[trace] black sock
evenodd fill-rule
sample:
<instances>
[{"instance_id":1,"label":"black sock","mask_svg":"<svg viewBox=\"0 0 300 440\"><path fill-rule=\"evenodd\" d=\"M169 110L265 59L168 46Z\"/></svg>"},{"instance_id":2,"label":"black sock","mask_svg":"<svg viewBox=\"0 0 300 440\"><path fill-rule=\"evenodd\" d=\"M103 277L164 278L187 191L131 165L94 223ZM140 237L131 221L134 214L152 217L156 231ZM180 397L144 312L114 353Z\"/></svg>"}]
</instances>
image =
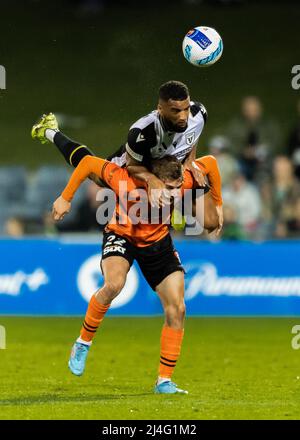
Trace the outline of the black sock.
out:
<instances>
[{"instance_id":1,"label":"black sock","mask_svg":"<svg viewBox=\"0 0 300 440\"><path fill-rule=\"evenodd\" d=\"M53 138L55 144L69 165L71 165L76 168L82 158L88 155L94 156L93 152L92 152L85 146L73 141L66 136L60 131L55 134L54 139Z\"/></svg>"}]
</instances>

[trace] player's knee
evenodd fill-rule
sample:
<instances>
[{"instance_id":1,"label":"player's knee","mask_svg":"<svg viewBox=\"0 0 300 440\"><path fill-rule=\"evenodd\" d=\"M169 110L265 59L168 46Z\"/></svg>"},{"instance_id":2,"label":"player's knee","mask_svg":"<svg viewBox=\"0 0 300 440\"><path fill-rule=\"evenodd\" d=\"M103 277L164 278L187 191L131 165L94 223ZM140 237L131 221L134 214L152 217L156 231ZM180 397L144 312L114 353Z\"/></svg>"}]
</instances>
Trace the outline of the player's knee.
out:
<instances>
[{"instance_id":1,"label":"player's knee","mask_svg":"<svg viewBox=\"0 0 300 440\"><path fill-rule=\"evenodd\" d=\"M116 279L105 284L107 289L108 290L113 294L119 294L122 289L125 283L123 279L121 278L116 278Z\"/></svg>"},{"instance_id":2,"label":"player's knee","mask_svg":"<svg viewBox=\"0 0 300 440\"><path fill-rule=\"evenodd\" d=\"M185 317L186 311L186 307L184 302L179 305L177 313L178 313L179 318L183 320Z\"/></svg>"},{"instance_id":3,"label":"player's knee","mask_svg":"<svg viewBox=\"0 0 300 440\"><path fill-rule=\"evenodd\" d=\"M120 276L116 276L113 280L106 281L104 285L104 289L103 289L106 295L111 299L115 298L120 292L124 286L125 282L125 281L124 277Z\"/></svg>"},{"instance_id":4,"label":"player's knee","mask_svg":"<svg viewBox=\"0 0 300 440\"><path fill-rule=\"evenodd\" d=\"M172 325L176 323L181 322L184 320L186 311L185 302L181 302L179 303L168 305L165 309L165 310L167 321L170 325Z\"/></svg>"},{"instance_id":5,"label":"player's knee","mask_svg":"<svg viewBox=\"0 0 300 440\"><path fill-rule=\"evenodd\" d=\"M184 304L180 306L177 312L177 319L178 325L181 325L184 321L185 319L186 309Z\"/></svg>"}]
</instances>

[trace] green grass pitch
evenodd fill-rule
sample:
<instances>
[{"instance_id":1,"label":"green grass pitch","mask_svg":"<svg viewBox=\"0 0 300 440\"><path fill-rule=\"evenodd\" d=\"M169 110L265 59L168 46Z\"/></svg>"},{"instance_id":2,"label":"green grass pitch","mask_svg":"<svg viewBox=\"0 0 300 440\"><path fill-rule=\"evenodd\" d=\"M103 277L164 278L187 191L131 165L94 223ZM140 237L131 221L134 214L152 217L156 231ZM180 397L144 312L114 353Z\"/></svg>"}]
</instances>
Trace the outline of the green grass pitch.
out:
<instances>
[{"instance_id":1,"label":"green grass pitch","mask_svg":"<svg viewBox=\"0 0 300 440\"><path fill-rule=\"evenodd\" d=\"M189 395L156 395L152 392L158 365L160 331L164 318L116 318L106 317L89 354L85 375L79 378L72 375L66 367L71 346L78 333L82 320L78 318L30 318L0 317L0 324L5 326L7 334L7 348L0 351L0 419L98 419L102 420L129 419L299 419L300 368L300 350L291 349L291 327L298 323L297 319L235 318L187 318L182 354L174 374L174 380L180 386L189 390Z\"/></svg>"}]
</instances>

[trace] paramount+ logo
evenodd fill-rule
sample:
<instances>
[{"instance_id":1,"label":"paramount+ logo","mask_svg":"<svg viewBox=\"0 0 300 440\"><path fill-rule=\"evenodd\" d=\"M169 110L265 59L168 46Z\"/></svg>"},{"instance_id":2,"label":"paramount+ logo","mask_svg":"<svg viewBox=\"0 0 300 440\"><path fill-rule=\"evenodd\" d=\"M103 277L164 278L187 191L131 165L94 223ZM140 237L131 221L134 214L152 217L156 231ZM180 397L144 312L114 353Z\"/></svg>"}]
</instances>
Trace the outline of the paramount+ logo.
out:
<instances>
[{"instance_id":1,"label":"paramount+ logo","mask_svg":"<svg viewBox=\"0 0 300 440\"><path fill-rule=\"evenodd\" d=\"M6 89L6 70L4 66L0 65L0 91L2 88L2 90Z\"/></svg>"}]
</instances>

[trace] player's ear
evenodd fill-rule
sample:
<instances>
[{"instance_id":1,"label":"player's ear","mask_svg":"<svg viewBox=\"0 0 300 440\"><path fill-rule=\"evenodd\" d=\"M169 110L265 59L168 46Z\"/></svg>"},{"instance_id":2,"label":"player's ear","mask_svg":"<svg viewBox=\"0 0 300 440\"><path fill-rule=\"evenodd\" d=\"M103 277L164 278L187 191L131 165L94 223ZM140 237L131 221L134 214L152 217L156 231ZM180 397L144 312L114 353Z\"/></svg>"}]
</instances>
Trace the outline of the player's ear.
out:
<instances>
[{"instance_id":1,"label":"player's ear","mask_svg":"<svg viewBox=\"0 0 300 440\"><path fill-rule=\"evenodd\" d=\"M162 107L160 103L158 103L157 109L160 115L161 115L162 111Z\"/></svg>"}]
</instances>

